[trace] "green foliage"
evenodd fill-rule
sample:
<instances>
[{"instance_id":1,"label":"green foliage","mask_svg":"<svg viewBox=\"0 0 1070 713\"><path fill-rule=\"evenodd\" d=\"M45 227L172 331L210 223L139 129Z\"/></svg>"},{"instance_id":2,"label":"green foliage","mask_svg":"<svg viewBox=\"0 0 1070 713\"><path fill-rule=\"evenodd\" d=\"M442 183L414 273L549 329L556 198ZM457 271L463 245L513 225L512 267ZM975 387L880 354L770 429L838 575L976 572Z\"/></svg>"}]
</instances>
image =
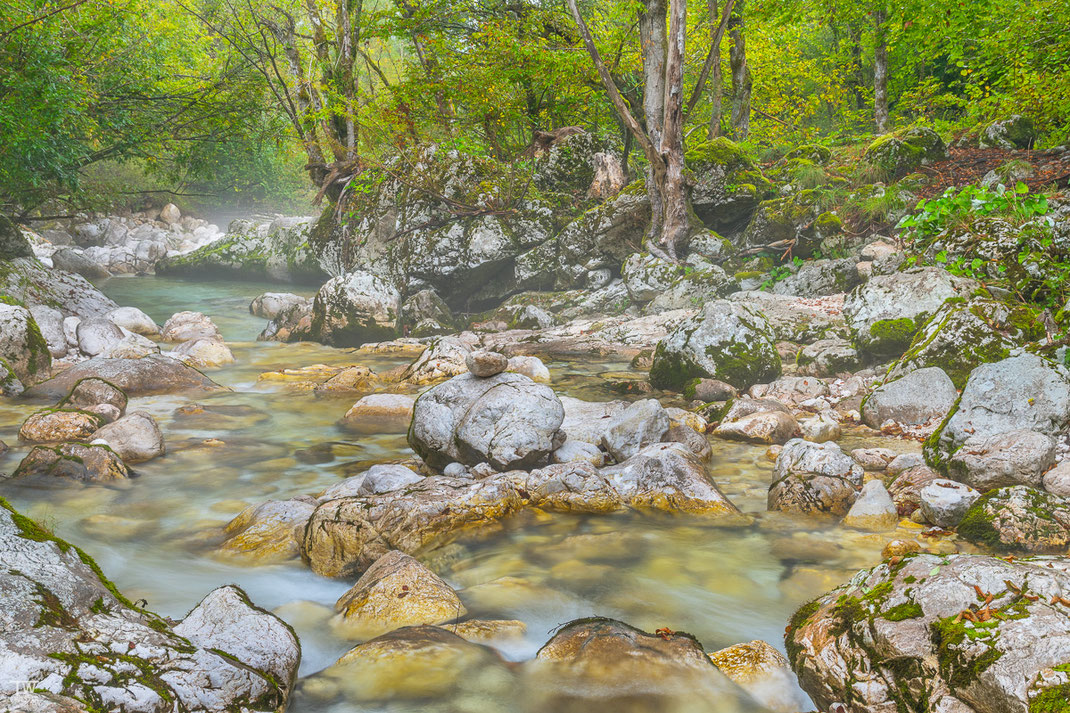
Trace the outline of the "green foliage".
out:
<instances>
[{"instance_id":1,"label":"green foliage","mask_svg":"<svg viewBox=\"0 0 1070 713\"><path fill-rule=\"evenodd\" d=\"M976 216L1002 216L1021 222L1047 213L1048 205L1046 196L1039 194L1030 195L1028 187L1019 181L1013 189L1007 189L1002 183L991 189L980 186L967 186L958 191L949 187L940 197L929 200L920 200L916 206L917 213L904 217L896 227L906 229L906 234L916 241L933 237Z\"/></svg>"}]
</instances>

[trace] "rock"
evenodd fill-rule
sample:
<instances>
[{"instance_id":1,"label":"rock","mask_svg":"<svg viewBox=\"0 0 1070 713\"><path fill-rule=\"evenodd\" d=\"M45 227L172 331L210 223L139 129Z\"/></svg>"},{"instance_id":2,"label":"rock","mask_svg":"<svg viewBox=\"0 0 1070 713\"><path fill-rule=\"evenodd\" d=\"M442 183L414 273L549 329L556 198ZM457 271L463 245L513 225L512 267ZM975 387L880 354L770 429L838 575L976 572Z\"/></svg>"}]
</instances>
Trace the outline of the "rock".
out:
<instances>
[{"instance_id":1,"label":"rock","mask_svg":"<svg viewBox=\"0 0 1070 713\"><path fill-rule=\"evenodd\" d=\"M181 218L181 213L177 206L172 203L168 203L160 210L159 219L162 222L169 224L174 224L179 222Z\"/></svg>"},{"instance_id":2,"label":"rock","mask_svg":"<svg viewBox=\"0 0 1070 713\"><path fill-rule=\"evenodd\" d=\"M773 400L787 405L791 407L797 407L816 398L828 396L830 392L829 385L818 379L811 377L784 376L768 384L755 384L747 392L752 398Z\"/></svg>"},{"instance_id":3,"label":"rock","mask_svg":"<svg viewBox=\"0 0 1070 713\"><path fill-rule=\"evenodd\" d=\"M898 513L902 517L908 517L914 514L920 507L920 492L927 485L942 478L940 474L927 466L922 464L907 469L896 476L889 487L889 492L897 506Z\"/></svg>"},{"instance_id":4,"label":"rock","mask_svg":"<svg viewBox=\"0 0 1070 713\"><path fill-rule=\"evenodd\" d=\"M409 432L409 444L432 468L441 468L454 461L470 465L485 462L500 470L518 467L530 467L547 456L564 442L564 433L560 429L564 416L563 406L552 390L517 374L503 373L483 380L470 374L458 376L423 393L415 403L412 425Z\"/></svg>"},{"instance_id":5,"label":"rock","mask_svg":"<svg viewBox=\"0 0 1070 713\"><path fill-rule=\"evenodd\" d=\"M57 250L51 257L53 266L57 269L76 274L89 280L101 280L111 277L112 273L104 266L86 256L84 252L77 248L65 247Z\"/></svg>"},{"instance_id":6,"label":"rock","mask_svg":"<svg viewBox=\"0 0 1070 713\"><path fill-rule=\"evenodd\" d=\"M220 554L258 564L267 564L292 560L300 555L300 542L303 537L304 529L317 505L312 498L295 498L287 500L274 500L246 508L227 524L223 531L224 539L219 548Z\"/></svg>"},{"instance_id":7,"label":"rock","mask_svg":"<svg viewBox=\"0 0 1070 713\"><path fill-rule=\"evenodd\" d=\"M523 375L538 383L549 384L551 380L550 371L538 357L532 356L514 356L509 358L506 371Z\"/></svg>"},{"instance_id":8,"label":"rock","mask_svg":"<svg viewBox=\"0 0 1070 713\"><path fill-rule=\"evenodd\" d=\"M864 160L882 171L888 180L900 178L914 171L921 166L947 158L947 149L939 135L928 127L912 127L907 129L879 137L868 146L864 155Z\"/></svg>"},{"instance_id":9,"label":"rock","mask_svg":"<svg viewBox=\"0 0 1070 713\"><path fill-rule=\"evenodd\" d=\"M772 293L805 297L817 297L848 292L861 282L854 259L845 258L836 260L822 259L808 261L802 264L797 271L782 280L777 281L771 288Z\"/></svg>"},{"instance_id":10,"label":"rock","mask_svg":"<svg viewBox=\"0 0 1070 713\"><path fill-rule=\"evenodd\" d=\"M1001 487L1017 485L1027 485L1038 488L1042 487L1043 474L1055 464L1056 442L1047 435L1029 430L1016 430L985 438L970 437L948 462L949 477L973 487L982 492Z\"/></svg>"},{"instance_id":11,"label":"rock","mask_svg":"<svg viewBox=\"0 0 1070 713\"><path fill-rule=\"evenodd\" d=\"M48 377L51 366L51 355L49 347L30 311L19 305L0 302L0 359L24 386L31 386Z\"/></svg>"},{"instance_id":12,"label":"rock","mask_svg":"<svg viewBox=\"0 0 1070 713\"><path fill-rule=\"evenodd\" d=\"M253 299L249 306L249 311L252 315L272 321L282 313L296 307L310 304L308 299L292 293L266 292Z\"/></svg>"},{"instance_id":13,"label":"rock","mask_svg":"<svg viewBox=\"0 0 1070 713\"><path fill-rule=\"evenodd\" d=\"M919 490L920 509L926 521L938 527L947 529L956 527L976 500L981 497L981 493L966 485L950 480L939 479L930 482Z\"/></svg>"},{"instance_id":14,"label":"rock","mask_svg":"<svg viewBox=\"0 0 1070 713\"><path fill-rule=\"evenodd\" d=\"M706 304L700 314L683 322L657 345L650 373L650 381L656 388L681 389L692 379L706 377L722 380L738 388L744 389L755 383L767 382L779 375L781 366L770 326L761 313L743 305L726 301L714 301Z\"/></svg>"},{"instance_id":15,"label":"rock","mask_svg":"<svg viewBox=\"0 0 1070 713\"><path fill-rule=\"evenodd\" d=\"M801 191L764 201L759 205L752 219L739 239L741 247L775 249L778 244L791 243L793 255L800 257L809 257L828 239L837 236L842 230L842 221L834 213L823 210L815 191Z\"/></svg>"},{"instance_id":16,"label":"rock","mask_svg":"<svg viewBox=\"0 0 1070 713\"><path fill-rule=\"evenodd\" d=\"M729 295L739 289L739 282L731 277L718 265L702 262L695 268L687 270L666 288L658 292L643 309L645 314L657 314L674 310L686 309L691 310L699 308L706 303Z\"/></svg>"},{"instance_id":17,"label":"rock","mask_svg":"<svg viewBox=\"0 0 1070 713\"><path fill-rule=\"evenodd\" d=\"M602 437L601 444L617 462L621 462L631 457L648 445L661 441L663 434L670 428L670 417L656 399L645 399L632 404L613 418Z\"/></svg>"},{"instance_id":18,"label":"rock","mask_svg":"<svg viewBox=\"0 0 1070 713\"><path fill-rule=\"evenodd\" d=\"M993 122L984 128L979 137L978 142L979 148L999 148L1011 150L1031 148L1036 139L1037 135L1032 119L1018 115L1012 115L1006 119Z\"/></svg>"},{"instance_id":19,"label":"rock","mask_svg":"<svg viewBox=\"0 0 1070 713\"><path fill-rule=\"evenodd\" d=\"M850 343L842 339L834 338L819 340L804 347L798 354L797 363L801 373L810 374L820 377L833 377L856 371L861 367L861 360L858 353Z\"/></svg>"},{"instance_id":20,"label":"rock","mask_svg":"<svg viewBox=\"0 0 1070 713\"><path fill-rule=\"evenodd\" d=\"M0 276L0 293L27 305L45 304L58 309L67 316L74 315L81 317L99 316L118 306L81 276L48 267L35 258L23 257L5 262L5 269Z\"/></svg>"},{"instance_id":21,"label":"rock","mask_svg":"<svg viewBox=\"0 0 1070 713\"><path fill-rule=\"evenodd\" d=\"M812 417L798 420L798 429L803 438L808 441L819 443L838 440L843 435L840 425L833 412L829 410L825 410Z\"/></svg>"},{"instance_id":22,"label":"rock","mask_svg":"<svg viewBox=\"0 0 1070 713\"><path fill-rule=\"evenodd\" d=\"M858 573L851 581L804 606L793 616L787 631L786 646L793 669L818 710L831 710L849 701L852 713L878 713L895 709L955 712L1035 711L1043 701L1061 700L1068 676L1057 672L1070 655L1070 612L1050 599L1070 585L1065 563L1054 558L1012 563L992 557L969 555L942 556L921 554L891 566L888 562ZM984 609L996 614L980 624L961 619L959 613ZM991 604L981 604L977 591L992 594Z\"/></svg>"},{"instance_id":23,"label":"rock","mask_svg":"<svg viewBox=\"0 0 1070 713\"><path fill-rule=\"evenodd\" d=\"M738 391L731 385L715 379L703 378L694 380L685 387L683 394L685 398L701 401L705 403L728 401L738 396Z\"/></svg>"},{"instance_id":24,"label":"rock","mask_svg":"<svg viewBox=\"0 0 1070 713\"><path fill-rule=\"evenodd\" d=\"M791 415L791 410L779 400L763 398L753 398L749 396L744 396L730 402L728 408L722 415L722 422L732 422L753 414L765 412L779 412Z\"/></svg>"},{"instance_id":25,"label":"rock","mask_svg":"<svg viewBox=\"0 0 1070 713\"><path fill-rule=\"evenodd\" d=\"M164 341L178 343L201 339L222 341L222 336L217 326L204 313L189 311L183 311L175 314L167 320L161 331L161 336Z\"/></svg>"},{"instance_id":26,"label":"rock","mask_svg":"<svg viewBox=\"0 0 1070 713\"><path fill-rule=\"evenodd\" d=\"M854 503L862 486L863 470L834 443L815 444L801 439L793 439L785 444L777 459L768 498L768 509L807 515L827 512L837 515L845 515Z\"/></svg>"},{"instance_id":27,"label":"rock","mask_svg":"<svg viewBox=\"0 0 1070 713\"><path fill-rule=\"evenodd\" d=\"M88 407L82 410L101 416L106 424L111 424L123 416L118 408L110 404L103 403Z\"/></svg>"},{"instance_id":28,"label":"rock","mask_svg":"<svg viewBox=\"0 0 1070 713\"><path fill-rule=\"evenodd\" d=\"M667 443L680 443L705 462L711 461L713 454L712 449L706 436L687 425L674 425L665 432L661 440Z\"/></svg>"},{"instance_id":29,"label":"rock","mask_svg":"<svg viewBox=\"0 0 1070 713\"><path fill-rule=\"evenodd\" d=\"M432 341L424 352L417 357L401 374L399 381L416 385L425 385L463 374L468 373L467 356L472 351L469 345L457 337L447 336Z\"/></svg>"},{"instance_id":30,"label":"rock","mask_svg":"<svg viewBox=\"0 0 1070 713\"><path fill-rule=\"evenodd\" d=\"M1046 334L1031 308L1011 305L997 300L974 297L968 301L951 301L944 304L916 335L906 352L893 366L889 373L889 380L925 367L939 367L947 373L957 388L962 389L971 371L981 364L999 361L1006 358L1020 345L1046 338Z\"/></svg>"},{"instance_id":31,"label":"rock","mask_svg":"<svg viewBox=\"0 0 1070 713\"><path fill-rule=\"evenodd\" d=\"M198 338L180 343L168 354L194 366L202 368L217 368L235 362L235 357L229 348L222 341L215 339Z\"/></svg>"},{"instance_id":32,"label":"rock","mask_svg":"<svg viewBox=\"0 0 1070 713\"><path fill-rule=\"evenodd\" d=\"M484 350L477 350L468 353L465 360L468 371L476 377L485 378L491 377L501 373L507 369L509 361L505 355L495 352Z\"/></svg>"},{"instance_id":33,"label":"rock","mask_svg":"<svg viewBox=\"0 0 1070 713\"><path fill-rule=\"evenodd\" d=\"M792 438L798 428L796 420L788 413L781 411L762 411L748 414L733 420L724 419L712 432L716 436L728 440L749 442L763 444L782 444Z\"/></svg>"},{"instance_id":34,"label":"rock","mask_svg":"<svg viewBox=\"0 0 1070 713\"><path fill-rule=\"evenodd\" d=\"M160 335L160 328L147 314L135 307L120 307L108 312L105 317L119 327L139 335L150 337Z\"/></svg>"},{"instance_id":35,"label":"rock","mask_svg":"<svg viewBox=\"0 0 1070 713\"><path fill-rule=\"evenodd\" d=\"M824 339L845 338L850 335L843 314L844 296L828 296L816 298L807 298L775 294L768 292L748 290L731 294L728 299L761 312L768 322L776 339L806 344Z\"/></svg>"},{"instance_id":36,"label":"rock","mask_svg":"<svg viewBox=\"0 0 1070 713\"><path fill-rule=\"evenodd\" d=\"M147 338L132 332L124 331L122 338L113 344L98 356L115 359L136 359L153 354L160 353L159 346Z\"/></svg>"},{"instance_id":37,"label":"rock","mask_svg":"<svg viewBox=\"0 0 1070 713\"><path fill-rule=\"evenodd\" d=\"M850 451L851 457L868 472L882 472L886 470L890 462L896 458L897 454L892 450L885 448L861 448ZM919 458L915 465L923 464L923 460Z\"/></svg>"},{"instance_id":38,"label":"rock","mask_svg":"<svg viewBox=\"0 0 1070 713\"><path fill-rule=\"evenodd\" d=\"M114 406L121 414L125 412L128 401L127 396L122 390L102 378L86 377L77 382L70 391L59 403L59 407L84 410L103 404Z\"/></svg>"},{"instance_id":39,"label":"rock","mask_svg":"<svg viewBox=\"0 0 1070 713\"><path fill-rule=\"evenodd\" d=\"M598 402L583 401L569 396L564 396L560 398L566 414L560 428L566 433L569 440L580 441L595 444L600 444L609 427L630 404L624 401Z\"/></svg>"},{"instance_id":40,"label":"rock","mask_svg":"<svg viewBox=\"0 0 1070 713\"><path fill-rule=\"evenodd\" d=\"M127 463L140 463L164 455L166 451L162 434L155 420L146 412L134 411L119 419L100 428L89 437L92 441L102 440Z\"/></svg>"},{"instance_id":41,"label":"rock","mask_svg":"<svg viewBox=\"0 0 1070 713\"><path fill-rule=\"evenodd\" d=\"M19 431L19 440L30 443L56 443L74 440L86 440L99 428L104 425L103 419L95 414L73 409L47 409L30 415L23 423Z\"/></svg>"},{"instance_id":42,"label":"rock","mask_svg":"<svg viewBox=\"0 0 1070 713\"><path fill-rule=\"evenodd\" d=\"M1017 552L1065 554L1070 543L1070 501L1031 487L1020 485L992 490L979 497L961 519L958 528L959 537L997 552Z\"/></svg>"},{"instance_id":43,"label":"rock","mask_svg":"<svg viewBox=\"0 0 1070 713\"><path fill-rule=\"evenodd\" d=\"M321 287L313 301L313 313L310 336L313 340L336 346L359 346L366 343L387 340L396 337L397 333L401 297L396 287L387 281L369 272L358 270L345 275L333 278Z\"/></svg>"},{"instance_id":44,"label":"rock","mask_svg":"<svg viewBox=\"0 0 1070 713\"><path fill-rule=\"evenodd\" d=\"M1070 497L1070 461L1063 461L1044 474L1042 482L1044 489L1048 492L1061 497Z\"/></svg>"},{"instance_id":45,"label":"rock","mask_svg":"<svg viewBox=\"0 0 1070 713\"><path fill-rule=\"evenodd\" d=\"M454 331L455 319L453 314L449 307L433 289L422 289L409 297L403 302L400 311L399 330L408 336L419 338L447 334Z\"/></svg>"},{"instance_id":46,"label":"rock","mask_svg":"<svg viewBox=\"0 0 1070 713\"><path fill-rule=\"evenodd\" d=\"M623 690L648 702L651 710L698 710L717 700L718 711L744 711L751 703L748 696L715 667L696 639L684 633L649 634L621 622L604 618L579 619L564 625L538 652L528 674L534 677L533 690L540 696L538 710L601 710L598 700L619 699Z\"/></svg>"},{"instance_id":47,"label":"rock","mask_svg":"<svg viewBox=\"0 0 1070 713\"><path fill-rule=\"evenodd\" d=\"M12 398L20 395L25 391L25 387L14 372L4 361L0 360L0 396Z\"/></svg>"},{"instance_id":48,"label":"rock","mask_svg":"<svg viewBox=\"0 0 1070 713\"><path fill-rule=\"evenodd\" d=\"M554 463L588 462L597 467L603 466L605 462L605 455L595 444L569 439L560 447L553 452L552 459Z\"/></svg>"},{"instance_id":49,"label":"rock","mask_svg":"<svg viewBox=\"0 0 1070 713\"><path fill-rule=\"evenodd\" d=\"M68 346L63 327L64 317L60 311L44 305L34 305L29 310L47 344L49 352L53 358L60 358L66 356L68 352Z\"/></svg>"},{"instance_id":50,"label":"rock","mask_svg":"<svg viewBox=\"0 0 1070 713\"><path fill-rule=\"evenodd\" d=\"M991 364L983 364L972 371L956 406L937 432L925 443L925 460L938 469L945 468L953 455L970 439L984 439L1014 430L1032 430L1053 437L1065 431L1070 424L1070 372L1034 354L1025 353Z\"/></svg>"},{"instance_id":51,"label":"rock","mask_svg":"<svg viewBox=\"0 0 1070 713\"><path fill-rule=\"evenodd\" d=\"M524 622L517 620L469 620L452 624L444 624L441 628L456 634L469 642L482 643L489 643L522 640L527 630L527 626Z\"/></svg>"},{"instance_id":52,"label":"rock","mask_svg":"<svg viewBox=\"0 0 1070 713\"><path fill-rule=\"evenodd\" d=\"M897 476L905 471L917 466L925 465L924 456L920 453L902 453L895 456L888 464L886 470L887 474L893 477Z\"/></svg>"},{"instance_id":53,"label":"rock","mask_svg":"<svg viewBox=\"0 0 1070 713\"><path fill-rule=\"evenodd\" d=\"M894 529L899 521L896 506L884 485L880 480L875 479L866 483L844 518L843 522L845 526L861 530L878 531L884 531Z\"/></svg>"},{"instance_id":54,"label":"rock","mask_svg":"<svg viewBox=\"0 0 1070 713\"><path fill-rule=\"evenodd\" d=\"M601 472L617 490L636 508L666 509L657 505L666 501L672 511L697 513L738 514L737 510L710 479L700 457L683 445L674 443L657 443L645 447L634 456L616 465L605 468Z\"/></svg>"},{"instance_id":55,"label":"rock","mask_svg":"<svg viewBox=\"0 0 1070 713\"><path fill-rule=\"evenodd\" d=\"M710 659L719 670L767 708L778 713L794 713L808 707L786 657L769 644L759 639L746 643L739 643L709 654Z\"/></svg>"},{"instance_id":56,"label":"rock","mask_svg":"<svg viewBox=\"0 0 1070 713\"><path fill-rule=\"evenodd\" d=\"M899 357L909 347L914 336L940 308L946 300L967 292L972 281L955 277L939 267L920 267L885 275L874 276L851 292L845 300L843 311L854 345L861 354L878 358Z\"/></svg>"},{"instance_id":57,"label":"rock","mask_svg":"<svg viewBox=\"0 0 1070 713\"><path fill-rule=\"evenodd\" d=\"M63 477L86 482L107 482L129 478L130 472L118 455L104 445L86 445L79 443L63 443L54 447L44 446L35 446L26 456L12 474L13 478L39 475L44 476Z\"/></svg>"},{"instance_id":58,"label":"rock","mask_svg":"<svg viewBox=\"0 0 1070 713\"><path fill-rule=\"evenodd\" d=\"M123 391L129 396L135 396L182 391L217 391L223 389L197 370L180 362L162 355L149 355L136 359L116 359L100 357L76 364L58 375L28 390L27 396L56 400L66 395L81 379L93 377L105 380Z\"/></svg>"},{"instance_id":59,"label":"rock","mask_svg":"<svg viewBox=\"0 0 1070 713\"><path fill-rule=\"evenodd\" d=\"M424 477L404 466L395 464L376 464L363 473L349 478L327 489L319 498L320 502L341 497L382 494L395 491L422 481Z\"/></svg>"},{"instance_id":60,"label":"rock","mask_svg":"<svg viewBox=\"0 0 1070 713\"><path fill-rule=\"evenodd\" d=\"M344 415L341 424L344 428L361 433L403 433L407 431L412 421L415 399L410 395L378 393L361 397Z\"/></svg>"},{"instance_id":61,"label":"rock","mask_svg":"<svg viewBox=\"0 0 1070 713\"><path fill-rule=\"evenodd\" d=\"M958 400L958 392L948 375L940 368L932 367L910 372L903 377L883 384L875 389L862 403L861 413L863 422L873 428L879 429L889 419L902 426L923 426L940 423Z\"/></svg>"},{"instance_id":62,"label":"rock","mask_svg":"<svg viewBox=\"0 0 1070 713\"><path fill-rule=\"evenodd\" d=\"M432 571L410 556L395 550L380 557L336 603L335 608L339 613L337 629L354 638L370 638L402 627L444 623L461 617L467 612L455 591Z\"/></svg>"},{"instance_id":63,"label":"rock","mask_svg":"<svg viewBox=\"0 0 1070 713\"><path fill-rule=\"evenodd\" d=\"M508 691L513 681L502 659L491 648L468 642L456 634L436 626L417 626L398 629L356 646L341 657L336 663L303 684L306 689L315 681L323 681L329 691L344 693L344 706L365 701L412 701L417 705L425 705L428 700L442 699L454 695L458 690L470 692L479 700L488 700L488 694L482 687L490 686L493 693L500 697Z\"/></svg>"},{"instance_id":64,"label":"rock","mask_svg":"<svg viewBox=\"0 0 1070 713\"><path fill-rule=\"evenodd\" d=\"M119 593L87 555L20 516L3 503L0 512L0 569L2 576L0 603L8 624L0 635L0 645L6 653L0 660L0 692L12 694L12 685L20 685L44 695L89 701L129 713L155 713L173 708L198 713L226 710L283 710L297 672L300 650L295 634L277 618L254 607L241 590L229 586L211 593L179 625L137 607Z\"/></svg>"},{"instance_id":65,"label":"rock","mask_svg":"<svg viewBox=\"0 0 1070 713\"><path fill-rule=\"evenodd\" d=\"M156 274L196 279L216 279L265 280L320 285L327 276L319 259L309 245L314 217L279 217L269 223L243 219L232 221L226 234L192 251L159 260L155 266Z\"/></svg>"},{"instance_id":66,"label":"rock","mask_svg":"<svg viewBox=\"0 0 1070 713\"><path fill-rule=\"evenodd\" d=\"M683 266L668 262L652 255L643 253L634 253L625 260L621 269L623 281L631 299L638 303L649 302L670 287L674 281L685 274Z\"/></svg>"}]
</instances>

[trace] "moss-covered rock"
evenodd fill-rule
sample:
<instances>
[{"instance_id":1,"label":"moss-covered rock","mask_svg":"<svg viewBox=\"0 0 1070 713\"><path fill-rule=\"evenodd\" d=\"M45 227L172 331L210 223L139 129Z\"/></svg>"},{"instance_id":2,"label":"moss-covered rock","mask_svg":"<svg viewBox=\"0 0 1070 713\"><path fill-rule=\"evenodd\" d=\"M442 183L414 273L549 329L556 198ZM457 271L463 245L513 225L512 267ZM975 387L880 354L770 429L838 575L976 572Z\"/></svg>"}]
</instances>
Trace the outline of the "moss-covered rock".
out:
<instances>
[{"instance_id":1,"label":"moss-covered rock","mask_svg":"<svg viewBox=\"0 0 1070 713\"><path fill-rule=\"evenodd\" d=\"M0 295L0 357L14 376L25 386L31 386L49 377L51 368L51 354L47 344L31 312L15 300Z\"/></svg>"},{"instance_id":2,"label":"moss-covered rock","mask_svg":"<svg viewBox=\"0 0 1070 713\"><path fill-rule=\"evenodd\" d=\"M991 490L978 499L965 514L958 526L959 535L974 544L999 553L1065 553L1070 544L1070 503L1065 499L1028 486L1021 485Z\"/></svg>"},{"instance_id":3,"label":"moss-covered rock","mask_svg":"<svg viewBox=\"0 0 1070 713\"><path fill-rule=\"evenodd\" d=\"M985 127L980 133L978 140L979 148L1000 148L1009 150L1030 148L1038 136L1033 122L1030 118L1019 115L1012 115L1006 119L995 121Z\"/></svg>"},{"instance_id":4,"label":"moss-covered rock","mask_svg":"<svg viewBox=\"0 0 1070 713\"><path fill-rule=\"evenodd\" d=\"M774 195L774 186L750 159L742 148L724 136L712 140L689 145L685 157L691 191L691 202L696 215L707 228L726 233L735 232L746 224L759 202Z\"/></svg>"},{"instance_id":5,"label":"moss-covered rock","mask_svg":"<svg viewBox=\"0 0 1070 713\"><path fill-rule=\"evenodd\" d=\"M0 260L9 260L22 257L33 257L33 252L29 242L15 224L7 216L0 215Z\"/></svg>"},{"instance_id":6,"label":"moss-covered rock","mask_svg":"<svg viewBox=\"0 0 1070 713\"><path fill-rule=\"evenodd\" d=\"M772 246L782 252L790 247L793 256L808 257L828 238L839 233L842 229L841 220L833 214L822 210L819 203L820 191L811 189L797 192L788 196L763 201L758 207L740 239L740 244L745 247Z\"/></svg>"},{"instance_id":7,"label":"moss-covered rock","mask_svg":"<svg viewBox=\"0 0 1070 713\"><path fill-rule=\"evenodd\" d=\"M394 285L384 279L365 271L354 271L344 276L335 278L323 285L313 300L311 325L309 335L292 334L291 339L307 336L313 340L337 346L359 346L365 343L388 340L398 335L399 312L401 307L400 293Z\"/></svg>"},{"instance_id":8,"label":"moss-covered rock","mask_svg":"<svg viewBox=\"0 0 1070 713\"><path fill-rule=\"evenodd\" d=\"M1008 357L1013 349L1044 337L1044 330L1032 309L1024 305L1015 305L989 298L977 297L966 301L953 299L946 302L914 337L907 351L893 366L889 373L889 379L898 378L909 372L926 367L938 367L948 374L957 388L963 388L971 371L980 364L996 362Z\"/></svg>"},{"instance_id":9,"label":"moss-covered rock","mask_svg":"<svg viewBox=\"0 0 1070 713\"><path fill-rule=\"evenodd\" d=\"M693 378L715 378L741 389L775 379L781 373L781 363L771 327L761 313L741 304L720 300L707 303L701 313L683 322L660 342L655 351L650 372L651 383L657 388L682 390Z\"/></svg>"},{"instance_id":10,"label":"moss-covered rock","mask_svg":"<svg viewBox=\"0 0 1070 713\"><path fill-rule=\"evenodd\" d=\"M947 152L945 144L936 132L926 127L913 127L879 137L868 146L863 159L878 169L888 178L898 178L910 173L919 167L946 158Z\"/></svg>"}]
</instances>

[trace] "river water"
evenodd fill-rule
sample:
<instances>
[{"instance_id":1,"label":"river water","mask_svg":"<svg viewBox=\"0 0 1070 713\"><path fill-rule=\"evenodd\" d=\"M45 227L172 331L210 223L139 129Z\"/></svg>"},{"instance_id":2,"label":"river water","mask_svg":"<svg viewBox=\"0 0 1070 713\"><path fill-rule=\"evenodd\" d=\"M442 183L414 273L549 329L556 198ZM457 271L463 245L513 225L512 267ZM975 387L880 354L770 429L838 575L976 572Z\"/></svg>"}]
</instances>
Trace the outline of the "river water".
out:
<instances>
[{"instance_id":1,"label":"river water","mask_svg":"<svg viewBox=\"0 0 1070 713\"><path fill-rule=\"evenodd\" d=\"M362 363L380 372L408 359L354 357L352 351L309 344L277 344L254 341L265 322L248 314L247 305L256 294L280 287L249 282L189 282L149 277L127 277L108 280L100 287L118 303L138 306L161 324L174 312L186 309L205 312L216 322L235 355L236 364L206 372L232 391L197 398L209 414L186 418L175 411L192 400L175 394L132 399L129 408L148 411L159 421L169 450L166 456L135 467L139 477L111 486L11 481L0 483L0 495L90 553L123 592L161 614L180 619L212 588L231 582L242 586L257 604L278 613L298 630L303 646L302 677L323 670L354 644L334 636L324 614L352 583L312 575L301 563L252 567L219 559L212 552L219 528L249 504L318 492L374 462L411 456L403 435L356 436L336 426L357 395L321 397L256 380L261 372L320 363L331 365ZM693 633L708 651L759 638L781 649L784 626L796 607L840 583L861 568L877 563L886 540L914 532L874 535L850 531L830 523L791 520L765 511L772 466L763 448L710 439L715 453L710 476L742 511L754 514L753 524L727 527L697 518L641 515L518 517L493 534L468 537L423 559L459 591L472 617L520 619L528 626L525 638L503 646L501 654L512 662L531 658L557 627L572 619L594 615L618 618L649 632L661 627ZM589 400L620 398L599 375L628 369L627 364L589 361L548 362L555 390ZM330 700L306 693L295 696L291 711L474 710L468 699L401 702ZM40 405L17 403L0 404L0 438L13 447L0 463L0 471L11 472L28 449L16 443L20 422ZM840 444L847 449L876 443L849 434ZM721 710L714 701L694 710Z\"/></svg>"}]
</instances>

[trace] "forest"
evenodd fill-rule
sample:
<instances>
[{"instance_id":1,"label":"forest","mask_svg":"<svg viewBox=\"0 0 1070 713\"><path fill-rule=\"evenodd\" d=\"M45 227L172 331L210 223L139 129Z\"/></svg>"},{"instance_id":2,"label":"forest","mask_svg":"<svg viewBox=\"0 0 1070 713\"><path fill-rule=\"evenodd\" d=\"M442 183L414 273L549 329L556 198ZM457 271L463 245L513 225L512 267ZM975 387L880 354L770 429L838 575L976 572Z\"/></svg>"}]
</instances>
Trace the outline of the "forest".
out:
<instances>
[{"instance_id":1,"label":"forest","mask_svg":"<svg viewBox=\"0 0 1070 713\"><path fill-rule=\"evenodd\" d=\"M0 0L0 713L1070 713L1070 2L1062 0L81 0Z\"/></svg>"}]
</instances>

